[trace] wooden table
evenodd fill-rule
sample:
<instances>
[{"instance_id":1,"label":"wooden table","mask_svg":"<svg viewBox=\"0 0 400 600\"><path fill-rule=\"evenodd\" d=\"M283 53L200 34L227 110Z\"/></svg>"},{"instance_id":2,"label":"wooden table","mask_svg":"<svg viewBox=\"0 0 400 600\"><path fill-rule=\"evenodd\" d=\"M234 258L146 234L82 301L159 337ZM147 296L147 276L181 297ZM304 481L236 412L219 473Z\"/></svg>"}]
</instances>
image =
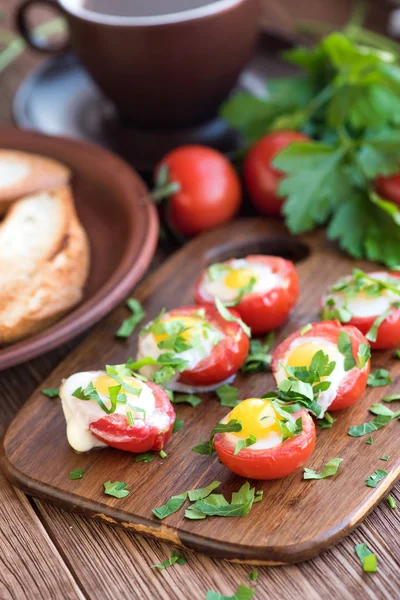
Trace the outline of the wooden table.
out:
<instances>
[{"instance_id":1,"label":"wooden table","mask_svg":"<svg viewBox=\"0 0 400 600\"><path fill-rule=\"evenodd\" d=\"M166 559L171 553L171 546L87 520L31 498L11 487L0 473L0 600L17 599L83 598L100 599L201 599L205 597L208 588L231 596L239 584L246 584L251 567L213 560L203 555L186 553L187 563L161 572L151 570L151 565ZM400 559L400 509L392 512L385 501L366 519L365 523L339 545L312 561L291 567L260 568L255 598L312 600L323 599L349 600L354 598L375 599L400 599L399 573ZM36 387L75 345L75 341L35 360L0 374L0 435L22 404ZM0 119L2 123L10 123L12 97L20 81L41 58L27 52L0 75L1 88L0 105ZM363 541L378 555L379 573L365 575L354 552L355 545ZM0 12L10 13L17 0L0 0ZM152 269L161 262L167 253L166 249L159 249L152 263ZM400 484L392 492L400 507ZM275 2L271 20L281 13L275 9L280 2Z\"/></svg>"}]
</instances>

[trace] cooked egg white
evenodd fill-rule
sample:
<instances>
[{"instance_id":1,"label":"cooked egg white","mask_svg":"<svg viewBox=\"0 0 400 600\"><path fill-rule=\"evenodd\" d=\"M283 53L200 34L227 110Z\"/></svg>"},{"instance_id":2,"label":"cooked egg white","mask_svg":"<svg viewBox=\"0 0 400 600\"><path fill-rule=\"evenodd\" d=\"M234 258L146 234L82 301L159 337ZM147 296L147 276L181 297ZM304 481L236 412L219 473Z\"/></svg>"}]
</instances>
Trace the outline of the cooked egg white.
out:
<instances>
[{"instance_id":1,"label":"cooked egg white","mask_svg":"<svg viewBox=\"0 0 400 600\"><path fill-rule=\"evenodd\" d=\"M177 320L187 328L182 335L187 343L192 346L185 351L178 353L174 353L176 357L186 360L188 363L187 370L195 368L199 362L211 353L215 345L219 343L224 336L217 328L210 326L206 328L202 327L204 320L199 316L170 316L168 313L163 317L162 322ZM159 347L158 344L169 337L165 334L154 335L150 331L139 336L137 361L144 357L150 357L157 360L160 354L171 351ZM217 388L222 384L231 382L234 378L234 376L215 385L202 387L190 386L178 382L180 373L177 373L174 377L163 385L168 389L180 392L191 393L193 392L210 391ZM159 367L147 365L140 370L140 373L149 379L152 379L155 372Z\"/></svg>"},{"instance_id":2,"label":"cooked egg white","mask_svg":"<svg viewBox=\"0 0 400 600\"><path fill-rule=\"evenodd\" d=\"M345 305L354 317L365 318L376 317L389 309L393 301L400 299L400 296L389 290L382 290L382 293L376 297L372 297L364 292L360 292L355 295L346 303L346 297L343 291L332 292L327 295L327 299L332 298L335 302L335 308L340 309ZM391 279L389 274L384 272L369 273L374 278L383 281Z\"/></svg>"},{"instance_id":3,"label":"cooked egg white","mask_svg":"<svg viewBox=\"0 0 400 600\"><path fill-rule=\"evenodd\" d=\"M334 369L327 379L331 382L330 387L319 395L318 403L322 410L321 414L318 418L322 418L325 412L332 403L336 396L339 387L346 375L344 368L344 357L335 344L323 338L307 336L308 337L300 337L294 340L282 361L276 374L275 378L278 384L288 377L283 365L298 367L302 366L309 367L313 357L320 349L329 356L330 361L334 361L336 364Z\"/></svg>"},{"instance_id":4,"label":"cooked egg white","mask_svg":"<svg viewBox=\"0 0 400 600\"><path fill-rule=\"evenodd\" d=\"M97 439L89 430L90 424L106 416L106 414L95 400L80 400L72 395L80 387L84 389L92 382L104 404L110 408L110 402L108 388L119 384L103 371L91 371L77 373L64 380L60 389L60 396L66 422L67 439L72 448L78 452L85 452L92 449L107 446L103 442ZM139 396L122 389L127 397L127 403L117 403L115 414L121 414L126 415L127 411L131 412L135 420L145 420L162 430L168 426L168 416L156 410L154 394L147 384L133 377L124 377L123 380L127 385L140 390ZM143 409L145 413L135 410L135 407Z\"/></svg>"},{"instance_id":5,"label":"cooked egg white","mask_svg":"<svg viewBox=\"0 0 400 600\"><path fill-rule=\"evenodd\" d=\"M236 259L229 263L228 268L222 271L220 276L216 280L212 281L207 273L202 284L204 291L213 298L217 297L224 302L230 302L236 299L240 290L248 284L253 277L256 281L250 293L265 293L277 287L288 285L288 282L283 281L281 276L272 272L271 268L266 264L247 261L246 259Z\"/></svg>"},{"instance_id":6,"label":"cooked egg white","mask_svg":"<svg viewBox=\"0 0 400 600\"><path fill-rule=\"evenodd\" d=\"M274 409L270 401L265 399L253 398L249 398L239 403L228 415L223 421L225 423L232 419L240 420L242 424L242 430L239 432L229 433L225 434L227 441L234 446L239 440L249 438L250 434L254 435L257 441L249 448L252 450L263 450L275 447L282 443L283 439L278 421L282 418Z\"/></svg>"}]
</instances>

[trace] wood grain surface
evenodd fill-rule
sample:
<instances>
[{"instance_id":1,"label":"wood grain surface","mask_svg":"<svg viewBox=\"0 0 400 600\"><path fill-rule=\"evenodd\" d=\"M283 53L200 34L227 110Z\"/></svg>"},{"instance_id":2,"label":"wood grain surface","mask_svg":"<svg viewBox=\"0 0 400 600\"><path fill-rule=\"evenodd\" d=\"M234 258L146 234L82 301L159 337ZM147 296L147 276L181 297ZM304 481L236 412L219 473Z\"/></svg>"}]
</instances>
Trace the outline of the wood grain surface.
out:
<instances>
[{"instance_id":1,"label":"wood grain surface","mask_svg":"<svg viewBox=\"0 0 400 600\"><path fill-rule=\"evenodd\" d=\"M344 463L338 475L322 482L304 482L301 471L281 480L256 484L257 489L264 489L264 499L245 518L196 521L185 519L182 510L160 522L152 514L152 509L165 503L169 497L190 489L207 486L213 480L222 481L222 492L228 495L244 482L231 474L217 459L198 455L190 451L196 441L207 439L212 428L229 411L220 405L214 394L203 394L203 404L197 410L190 407L177 407L178 416L186 423L167 446L168 460L154 460L151 464L133 462L131 455L113 450L98 451L78 456L70 450L65 437L65 422L59 402L49 400L38 390L21 410L6 434L4 468L11 480L28 492L112 524L121 522L124 527L219 557L270 564L292 563L307 559L338 541L360 522L393 485L400 473L399 423L394 421L374 434L374 445L366 446L364 437L355 439L347 435L350 426L369 419L368 407L382 398L382 388L369 388L360 402L339 414L332 429L318 430L317 449L306 465L319 470L330 458L341 457ZM193 285L198 273L210 263L254 253L276 253L299 261L297 265L300 281L300 299L287 324L279 332L277 342L293 331L318 318L319 299L329 283L350 272L355 263L327 243L322 231L303 239L289 237L281 222L257 218L238 220L198 237L178 252L140 285L134 296L142 302L147 319L152 319L164 308L169 309L192 303ZM45 382L44 387L57 387L62 378L79 371L103 369L104 365L121 363L136 355L137 341L135 334L126 342L116 340L114 334L124 315L124 309L112 313ZM236 381L240 398L258 397L275 386L271 374L238 375ZM389 366L394 383L385 389L384 394L397 392L397 377L400 373L400 363L392 358L390 352L374 354L373 367ZM102 485L108 479L125 481L133 492L124 500L116 500L104 495ZM378 468L383 468L378 458L386 454L391 458L383 465L388 474L377 488L366 487L365 479ZM71 482L67 475L77 467L85 471L83 479ZM358 267L374 270L374 265L359 262Z\"/></svg>"},{"instance_id":2,"label":"wood grain surface","mask_svg":"<svg viewBox=\"0 0 400 600\"><path fill-rule=\"evenodd\" d=\"M1 598L20 600L25 598L34 599L75 598L65 581L65 573L75 580L84 597L93 600L113 599L204 599L208 588L231 596L239 584L246 584L249 567L212 559L202 554L185 554L189 563L160 573L148 568L151 563L168 558L171 549L166 544L89 520L40 501L30 500L34 510L30 510L23 493L14 494L8 482L2 479L1 484L0 540L1 565L0 570ZM399 511L391 511L384 500L354 532L338 545L314 559L296 566L271 568L261 566L256 587L256 598L272 600L350 600L357 598L388 600L399 598L398 576L400 563ZM39 384L78 343L79 338L30 362L0 373L0 436L13 416ZM42 59L42 55L26 51L0 75L0 122L11 123L12 97L22 80ZM264 22L269 26L293 29L296 11L303 16L315 16L312 3L322 10L320 1L290 0L262 0ZM364 541L378 555L379 573L363 574L353 546ZM12 13L19 0L0 0L0 12L5 18L1 25L12 30ZM171 250L169 245L162 244L153 260L152 269L161 264ZM341 19L340 9L345 0L322 3ZM392 493L400 505L400 484ZM60 593L55 593L54 581L59 582ZM374 8L382 10L384 3L374 3Z\"/></svg>"}]
</instances>

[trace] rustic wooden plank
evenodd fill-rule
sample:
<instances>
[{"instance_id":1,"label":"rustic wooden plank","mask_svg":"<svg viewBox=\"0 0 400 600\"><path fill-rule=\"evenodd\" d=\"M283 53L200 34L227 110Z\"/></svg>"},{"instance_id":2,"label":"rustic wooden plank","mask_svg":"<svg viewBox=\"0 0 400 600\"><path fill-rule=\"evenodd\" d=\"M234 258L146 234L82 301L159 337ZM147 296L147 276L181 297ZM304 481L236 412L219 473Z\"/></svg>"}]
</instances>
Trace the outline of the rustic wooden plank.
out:
<instances>
[{"instance_id":1,"label":"rustic wooden plank","mask_svg":"<svg viewBox=\"0 0 400 600\"><path fill-rule=\"evenodd\" d=\"M281 480L257 483L257 489L264 489L264 500L243 519L212 519L196 522L185 519L182 510L161 523L152 516L152 508L162 504L173 494L204 485L216 479L222 482L222 492L229 494L243 483L215 459L199 456L190 451L195 440L206 439L210 430L227 412L212 394L204 395L203 411L179 406L177 413L185 419L185 427L168 443L168 461L134 465L129 454L108 450L77 456L70 450L65 438L65 425L59 401L50 401L39 392L35 393L14 421L5 437L6 473L24 490L95 517L122 523L127 527L220 557L276 564L297 562L310 557L338 541L359 523L394 483L400 472L400 456L396 433L397 421L374 433L374 446L365 446L365 439L354 439L347 435L349 426L368 420L368 407L382 398L382 389L369 387L359 402L338 414L334 427L329 430L318 430L316 450L306 466L318 467L334 456L340 456L344 461L339 475L323 482L304 482L299 472ZM276 252L303 259L297 265L301 290L299 302L289 320L279 333L278 341L291 332L318 318L319 300L327 283L350 271L354 263L327 243L321 234L309 235L303 241L288 236L282 224L261 219L249 219L234 222L198 238L166 262L136 290L135 295L143 303L148 319L154 318L165 305L167 309L191 302L195 277L209 262L256 252ZM116 340L114 334L125 313L120 310L111 314L52 375L45 387L57 386L61 378L78 371L102 368L104 364L120 363L136 353L135 334L125 343ZM274 387L271 374L257 374L252 376L237 376L236 383L241 398L256 397ZM373 368L389 366L394 382L384 393L396 393L400 364L391 357L391 352L379 352L373 356ZM104 496L101 484L112 477L127 483L133 492L121 501ZM392 458L384 465L389 474L375 490L365 486L365 479L380 466L378 457L388 453ZM81 466L87 475L81 480L72 482L67 477L69 471ZM359 267L373 269L373 264L359 263Z\"/></svg>"}]
</instances>

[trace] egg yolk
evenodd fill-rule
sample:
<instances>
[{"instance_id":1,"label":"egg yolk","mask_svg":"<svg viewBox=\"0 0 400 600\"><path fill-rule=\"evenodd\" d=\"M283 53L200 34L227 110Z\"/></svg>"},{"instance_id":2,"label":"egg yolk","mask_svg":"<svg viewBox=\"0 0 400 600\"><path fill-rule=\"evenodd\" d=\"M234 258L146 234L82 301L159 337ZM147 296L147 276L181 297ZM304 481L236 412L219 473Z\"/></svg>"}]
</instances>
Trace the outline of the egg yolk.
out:
<instances>
[{"instance_id":1,"label":"egg yolk","mask_svg":"<svg viewBox=\"0 0 400 600\"><path fill-rule=\"evenodd\" d=\"M194 334L194 333L198 333L200 328L199 327L203 322L200 317L183 316L175 317L171 316L166 318L162 320L162 323L173 322L177 322L186 329L180 334L186 342L190 342L191 338ZM152 334L157 344L160 342L165 340L169 337L167 333L163 333L159 334Z\"/></svg>"},{"instance_id":2,"label":"egg yolk","mask_svg":"<svg viewBox=\"0 0 400 600\"><path fill-rule=\"evenodd\" d=\"M232 289L240 289L244 287L249 284L250 280L254 277L254 273L251 269L247 268L242 268L244 269L230 270L224 279L224 284L228 287Z\"/></svg>"},{"instance_id":3,"label":"egg yolk","mask_svg":"<svg viewBox=\"0 0 400 600\"><path fill-rule=\"evenodd\" d=\"M94 386L99 394L109 396L109 388L119 385L117 381L111 377L107 375L100 375L94 382ZM122 381L131 387L138 388L142 387L140 383L136 379L128 377L123 377ZM128 392L122 388L120 391L129 395L129 392Z\"/></svg>"},{"instance_id":4,"label":"egg yolk","mask_svg":"<svg viewBox=\"0 0 400 600\"><path fill-rule=\"evenodd\" d=\"M299 367L303 366L309 368L309 367L314 356L320 349L329 356L330 360L335 359L332 356L332 350L329 346L322 344L312 341L314 342L307 342L303 344L298 346L292 350L286 359L285 362L286 365L292 367Z\"/></svg>"},{"instance_id":5,"label":"egg yolk","mask_svg":"<svg viewBox=\"0 0 400 600\"><path fill-rule=\"evenodd\" d=\"M243 439L249 438L250 434L255 436L257 440L265 438L272 432L280 433L280 427L277 421L283 419L274 409L270 401L265 399L251 398L241 402L229 413L228 420L236 419L242 422L242 431L231 434Z\"/></svg>"}]
</instances>

